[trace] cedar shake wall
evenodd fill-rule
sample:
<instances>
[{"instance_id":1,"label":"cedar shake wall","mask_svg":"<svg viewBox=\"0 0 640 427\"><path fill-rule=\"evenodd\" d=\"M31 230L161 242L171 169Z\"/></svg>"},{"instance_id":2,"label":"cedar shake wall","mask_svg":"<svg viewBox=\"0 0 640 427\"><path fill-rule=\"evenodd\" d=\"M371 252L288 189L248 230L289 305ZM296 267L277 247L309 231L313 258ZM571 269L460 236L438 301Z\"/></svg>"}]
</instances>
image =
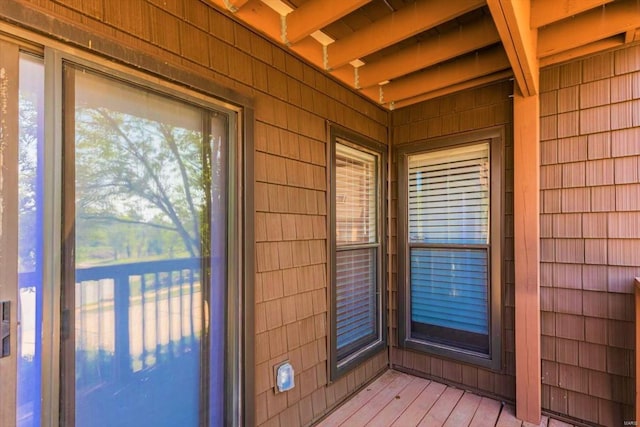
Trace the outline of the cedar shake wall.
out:
<instances>
[{"instance_id":1,"label":"cedar shake wall","mask_svg":"<svg viewBox=\"0 0 640 427\"><path fill-rule=\"evenodd\" d=\"M184 81L212 95L222 96L230 89L253 100L255 115L255 243L256 261L255 294L255 417L257 425L282 426L309 425L388 366L387 352L380 353L334 383L328 385L327 368L328 306L327 301L327 119L382 143L386 143L388 113L347 89L267 40L235 22L203 1L188 0L35 0L29 1L1 0L0 18L59 38L84 49L179 82ZM294 364L296 387L290 392L274 395L274 365L288 359Z\"/></svg>"},{"instance_id":2,"label":"cedar shake wall","mask_svg":"<svg viewBox=\"0 0 640 427\"><path fill-rule=\"evenodd\" d=\"M640 46L636 45L543 70L541 74L541 258L542 404L545 409L601 425L622 425L623 420L633 420L632 407L634 396L634 316L633 279L640 274Z\"/></svg>"},{"instance_id":3,"label":"cedar shake wall","mask_svg":"<svg viewBox=\"0 0 640 427\"><path fill-rule=\"evenodd\" d=\"M486 87L468 90L411 106L392 112L392 126L394 147L402 144L495 126L504 126L505 131L504 150L504 207L503 250L504 258L502 300L503 305L502 320L502 346L503 350L501 371L497 372L448 359L398 347L397 320L398 299L397 276L397 246L403 243L397 237L397 206L398 198L396 157L393 153L391 194L392 220L390 229L392 274L391 287L390 341L394 346L391 353L391 362L394 367L419 375L454 384L511 401L515 400L514 315L513 213L513 149L511 128L513 113L512 100L513 86L511 82L500 82Z\"/></svg>"}]
</instances>

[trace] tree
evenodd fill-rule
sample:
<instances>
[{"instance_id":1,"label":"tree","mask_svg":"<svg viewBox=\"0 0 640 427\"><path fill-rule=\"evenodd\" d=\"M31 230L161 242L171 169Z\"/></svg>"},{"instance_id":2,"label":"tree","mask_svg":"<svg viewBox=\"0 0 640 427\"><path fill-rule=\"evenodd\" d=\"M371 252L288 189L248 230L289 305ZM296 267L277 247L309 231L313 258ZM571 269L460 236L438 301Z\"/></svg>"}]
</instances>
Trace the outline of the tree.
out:
<instances>
[{"instance_id":1,"label":"tree","mask_svg":"<svg viewBox=\"0 0 640 427\"><path fill-rule=\"evenodd\" d=\"M166 245L168 232L176 233L190 257L201 256L201 238L206 235L201 218L207 209L207 189L210 176L210 166L206 160L206 145L201 131L182 128L141 117L100 107L96 108L79 107L76 111L75 137L76 185L76 217L95 226L110 224L110 243L117 255L118 251L132 253L136 242L127 239L144 227L147 233L147 245L154 244L146 252L163 253L175 251L175 245ZM128 230L113 228L114 223L129 224Z\"/></svg>"},{"instance_id":2,"label":"tree","mask_svg":"<svg viewBox=\"0 0 640 427\"><path fill-rule=\"evenodd\" d=\"M20 234L19 235L19 271L33 271L37 263L37 235L38 209L43 208L38 203L38 152L39 135L38 130L38 111L34 100L21 91L19 101L19 158L18 162L19 174L19 193L18 213Z\"/></svg>"}]
</instances>

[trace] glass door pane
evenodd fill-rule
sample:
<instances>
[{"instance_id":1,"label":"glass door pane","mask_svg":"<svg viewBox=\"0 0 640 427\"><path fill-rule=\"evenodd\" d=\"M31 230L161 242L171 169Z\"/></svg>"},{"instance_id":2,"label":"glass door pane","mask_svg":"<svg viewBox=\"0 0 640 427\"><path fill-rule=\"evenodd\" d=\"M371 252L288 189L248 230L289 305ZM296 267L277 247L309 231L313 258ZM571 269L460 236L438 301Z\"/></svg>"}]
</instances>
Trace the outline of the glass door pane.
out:
<instances>
[{"instance_id":1,"label":"glass door pane","mask_svg":"<svg viewBox=\"0 0 640 427\"><path fill-rule=\"evenodd\" d=\"M17 425L21 427L40 426L42 327L42 301L43 189L44 109L44 67L42 59L31 55L22 53L19 60L19 146L18 171L18 309L17 408Z\"/></svg>"},{"instance_id":2,"label":"glass door pane","mask_svg":"<svg viewBox=\"0 0 640 427\"><path fill-rule=\"evenodd\" d=\"M66 399L74 396L72 416L76 426L192 426L222 423L224 379L224 300L226 277L226 116L88 71L65 66L65 194L63 226L65 266L63 323L68 324L68 344L63 355L63 392ZM212 332L208 328L209 318L215 321Z\"/></svg>"}]
</instances>

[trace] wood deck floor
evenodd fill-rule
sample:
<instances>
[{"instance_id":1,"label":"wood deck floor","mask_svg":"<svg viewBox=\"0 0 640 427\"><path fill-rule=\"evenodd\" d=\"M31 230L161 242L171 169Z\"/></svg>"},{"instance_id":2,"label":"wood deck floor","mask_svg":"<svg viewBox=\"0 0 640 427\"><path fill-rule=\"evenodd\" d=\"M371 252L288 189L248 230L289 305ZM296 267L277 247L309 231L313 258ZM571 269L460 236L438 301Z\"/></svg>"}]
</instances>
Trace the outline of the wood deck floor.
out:
<instances>
[{"instance_id":1,"label":"wood deck floor","mask_svg":"<svg viewBox=\"0 0 640 427\"><path fill-rule=\"evenodd\" d=\"M315 426L320 427L334 427L341 426L348 427L367 426L390 427L431 426L462 427L466 426L481 427L520 427L524 424L516 418L514 408L501 402L453 387L395 371L389 370L339 407ZM543 417L540 427L571 427L571 425L560 421Z\"/></svg>"}]
</instances>

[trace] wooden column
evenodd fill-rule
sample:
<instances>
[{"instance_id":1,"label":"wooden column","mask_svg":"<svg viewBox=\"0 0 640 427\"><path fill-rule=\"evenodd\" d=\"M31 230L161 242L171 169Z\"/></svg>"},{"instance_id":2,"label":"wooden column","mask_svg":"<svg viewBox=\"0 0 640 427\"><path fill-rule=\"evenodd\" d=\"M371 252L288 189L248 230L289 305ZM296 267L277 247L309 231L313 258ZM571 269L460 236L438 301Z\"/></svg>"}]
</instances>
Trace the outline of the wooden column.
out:
<instances>
[{"instance_id":1,"label":"wooden column","mask_svg":"<svg viewBox=\"0 0 640 427\"><path fill-rule=\"evenodd\" d=\"M539 136L539 95L524 97L516 85L514 100L514 201L515 243L515 302L516 414L517 418L538 425L540 421L541 411L541 361L540 338L540 205L539 169L540 161Z\"/></svg>"}]
</instances>

